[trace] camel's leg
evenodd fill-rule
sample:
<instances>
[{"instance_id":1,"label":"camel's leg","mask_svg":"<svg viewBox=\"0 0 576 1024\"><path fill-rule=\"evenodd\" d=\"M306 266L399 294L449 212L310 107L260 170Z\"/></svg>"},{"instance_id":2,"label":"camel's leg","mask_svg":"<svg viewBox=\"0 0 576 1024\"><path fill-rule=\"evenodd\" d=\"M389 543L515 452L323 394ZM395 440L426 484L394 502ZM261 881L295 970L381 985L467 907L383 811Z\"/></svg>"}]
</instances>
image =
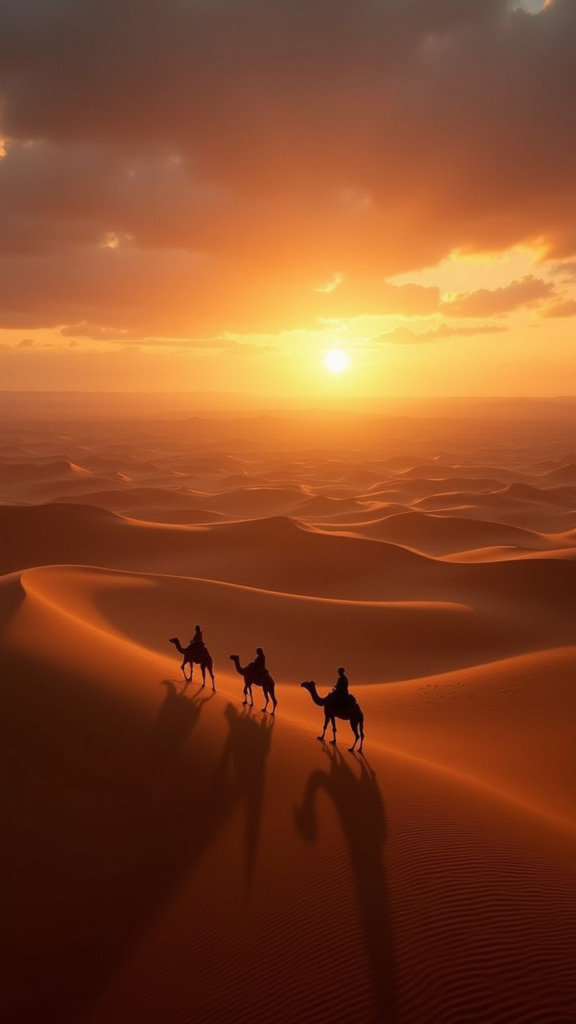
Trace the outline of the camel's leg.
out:
<instances>
[{"instance_id":1,"label":"camel's leg","mask_svg":"<svg viewBox=\"0 0 576 1024\"><path fill-rule=\"evenodd\" d=\"M181 670L183 674L184 680L185 680L187 684L191 678L191 674L189 678L186 674L185 667L185 666L187 662L184 660L181 665Z\"/></svg>"},{"instance_id":2,"label":"camel's leg","mask_svg":"<svg viewBox=\"0 0 576 1024\"><path fill-rule=\"evenodd\" d=\"M243 692L244 696L243 705L246 705L248 702L247 693L248 695L248 687L245 683Z\"/></svg>"},{"instance_id":3,"label":"camel's leg","mask_svg":"<svg viewBox=\"0 0 576 1024\"><path fill-rule=\"evenodd\" d=\"M202 663L201 667L202 681L201 688L205 688L205 667Z\"/></svg>"},{"instance_id":4,"label":"camel's leg","mask_svg":"<svg viewBox=\"0 0 576 1024\"><path fill-rule=\"evenodd\" d=\"M323 741L324 741L325 735L329 720L329 716L325 715L323 730L321 735L317 737L318 740Z\"/></svg>"},{"instance_id":5,"label":"camel's leg","mask_svg":"<svg viewBox=\"0 0 576 1024\"><path fill-rule=\"evenodd\" d=\"M210 677L211 677L212 685L212 690L214 691L216 690L215 683L215 677L212 665L208 665L208 669Z\"/></svg>"},{"instance_id":6,"label":"camel's leg","mask_svg":"<svg viewBox=\"0 0 576 1024\"><path fill-rule=\"evenodd\" d=\"M335 719L336 718L332 717L331 722L332 723L333 737L331 741L330 740L331 745L336 745L336 724Z\"/></svg>"},{"instance_id":7,"label":"camel's leg","mask_svg":"<svg viewBox=\"0 0 576 1024\"><path fill-rule=\"evenodd\" d=\"M359 724L360 738L359 753L362 753L363 749L364 733L364 726L363 719Z\"/></svg>"},{"instance_id":8,"label":"camel's leg","mask_svg":"<svg viewBox=\"0 0 576 1024\"><path fill-rule=\"evenodd\" d=\"M271 697L273 704L273 706L271 714L273 716L275 715L275 711L278 703L274 693L271 693Z\"/></svg>"},{"instance_id":9,"label":"camel's leg","mask_svg":"<svg viewBox=\"0 0 576 1024\"><path fill-rule=\"evenodd\" d=\"M265 700L265 704L263 708L261 710L266 713L269 700L269 696L267 691L265 690L264 689Z\"/></svg>"},{"instance_id":10,"label":"camel's leg","mask_svg":"<svg viewBox=\"0 0 576 1024\"><path fill-rule=\"evenodd\" d=\"M352 747L348 748L349 752L353 752L355 748L358 741L359 737L358 725L354 723L351 723L355 738Z\"/></svg>"}]
</instances>

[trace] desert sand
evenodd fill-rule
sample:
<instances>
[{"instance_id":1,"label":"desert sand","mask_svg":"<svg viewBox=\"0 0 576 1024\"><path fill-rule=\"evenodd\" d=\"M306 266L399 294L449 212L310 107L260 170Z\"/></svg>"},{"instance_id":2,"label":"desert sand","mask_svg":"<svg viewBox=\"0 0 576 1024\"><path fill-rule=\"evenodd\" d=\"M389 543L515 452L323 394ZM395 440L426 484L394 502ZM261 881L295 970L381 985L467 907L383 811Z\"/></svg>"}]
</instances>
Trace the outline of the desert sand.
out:
<instances>
[{"instance_id":1,"label":"desert sand","mask_svg":"<svg viewBox=\"0 0 576 1024\"><path fill-rule=\"evenodd\" d=\"M180 416L115 419L100 417L14 415L13 401L2 423L0 450L0 655L2 660L5 833L3 860L6 1020L93 1024L355 1021L359 1024L461 1024L465 1022L567 1024L576 1020L576 818L573 807L576 778L576 449L573 407L553 418L483 417ZM326 694L343 664L365 715L364 756L349 753L351 727L339 721L336 746L317 741L324 715L299 684L312 678ZM247 709L230 654L249 662L262 645L280 701L275 718L261 713L261 690ZM199 669L185 688L172 635L188 642L198 621L214 659L217 691L201 687Z\"/></svg>"}]
</instances>

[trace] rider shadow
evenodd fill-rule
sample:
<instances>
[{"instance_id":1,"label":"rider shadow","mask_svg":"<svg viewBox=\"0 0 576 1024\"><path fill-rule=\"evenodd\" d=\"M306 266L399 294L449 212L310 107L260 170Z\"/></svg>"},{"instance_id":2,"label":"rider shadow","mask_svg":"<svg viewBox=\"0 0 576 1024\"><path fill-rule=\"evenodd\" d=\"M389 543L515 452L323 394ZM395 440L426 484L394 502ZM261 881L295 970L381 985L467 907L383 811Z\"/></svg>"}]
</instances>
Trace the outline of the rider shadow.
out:
<instances>
[{"instance_id":1,"label":"rider shadow","mask_svg":"<svg viewBox=\"0 0 576 1024\"><path fill-rule=\"evenodd\" d=\"M216 773L216 778L224 785L230 768L233 773L236 801L244 802L246 811L244 867L245 886L250 889L253 879L260 833L265 784L266 759L270 749L274 720L271 716L256 716L251 707L245 708L240 712L229 702L224 713L228 722L229 732Z\"/></svg>"},{"instance_id":2,"label":"rider shadow","mask_svg":"<svg viewBox=\"0 0 576 1024\"><path fill-rule=\"evenodd\" d=\"M190 696L182 692L178 692L173 681L164 679L160 685L166 687L166 695L148 739L147 766L150 773L154 775L161 772L169 765L185 742L188 736L197 724L203 708L214 696L213 692L201 698L200 690Z\"/></svg>"},{"instance_id":3,"label":"rider shadow","mask_svg":"<svg viewBox=\"0 0 576 1024\"><path fill-rule=\"evenodd\" d=\"M301 805L294 812L296 826L301 837L313 842L317 833L316 796L321 790L331 798L337 811L348 848L356 892L359 917L366 950L368 971L379 1018L385 1024L394 1024L397 1020L397 1007L393 933L386 874L383 859L383 848L387 834L384 804L374 773L363 756L354 756L360 767L360 776L351 768L349 758L344 759L337 748L323 746L330 762L329 771L316 770L311 773L307 781Z\"/></svg>"}]
</instances>

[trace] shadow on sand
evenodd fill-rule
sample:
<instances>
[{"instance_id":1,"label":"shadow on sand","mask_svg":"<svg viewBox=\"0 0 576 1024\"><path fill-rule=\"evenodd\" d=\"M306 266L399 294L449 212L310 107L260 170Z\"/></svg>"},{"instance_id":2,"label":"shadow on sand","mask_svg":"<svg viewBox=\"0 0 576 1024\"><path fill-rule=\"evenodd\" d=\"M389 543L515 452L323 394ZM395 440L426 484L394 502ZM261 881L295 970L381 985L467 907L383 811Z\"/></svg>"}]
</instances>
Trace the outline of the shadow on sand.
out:
<instances>
[{"instance_id":1,"label":"shadow on sand","mask_svg":"<svg viewBox=\"0 0 576 1024\"><path fill-rule=\"evenodd\" d=\"M386 1024L395 1024L397 1016L396 981L395 974L393 933L383 854L387 831L384 804L375 774L364 757L360 755L343 757L337 749L325 744L323 748L329 760L329 771L315 770L309 775L301 803L294 811L296 826L301 836L310 842L316 839L318 825L316 804L318 792L326 793L334 803L347 844L356 892L359 918L365 945L368 970L379 1020Z\"/></svg>"},{"instance_id":2,"label":"shadow on sand","mask_svg":"<svg viewBox=\"0 0 576 1024\"><path fill-rule=\"evenodd\" d=\"M169 765L184 744L187 738L198 722L203 707L213 699L215 693L210 690L206 696L203 687L192 693L187 693L187 686L178 692L175 682L165 679L160 685L165 688L166 694L149 737L146 761L151 774L160 773Z\"/></svg>"},{"instance_id":3,"label":"shadow on sand","mask_svg":"<svg viewBox=\"0 0 576 1024\"><path fill-rule=\"evenodd\" d=\"M259 838L264 794L266 761L270 748L275 718L255 711L251 706L239 711L229 702L224 713L229 725L229 733L217 771L217 778L224 780L231 772L237 800L244 802L246 814L244 868L246 886L250 887L253 879Z\"/></svg>"},{"instance_id":4,"label":"shadow on sand","mask_svg":"<svg viewBox=\"0 0 576 1024\"><path fill-rule=\"evenodd\" d=\"M98 689L80 689L74 676L36 686L37 668L32 658L25 668L6 665L20 685L12 688L6 751L13 768L14 789L6 815L2 870L10 885L4 905L4 926L11 938L5 961L7 979L2 1002L13 1024L46 1018L64 1024L78 1022L135 939L159 916L219 834L239 802L246 805L246 879L250 879L256 859L264 783L264 766L273 730L268 720L239 714L230 704L224 712L229 731L221 753L214 749L213 738L197 728L214 696L201 690L183 695L170 680L162 683L166 692L145 742L131 705L116 704L116 717L111 720L109 700L102 700ZM43 722L29 743L31 713L33 723Z\"/></svg>"}]
</instances>

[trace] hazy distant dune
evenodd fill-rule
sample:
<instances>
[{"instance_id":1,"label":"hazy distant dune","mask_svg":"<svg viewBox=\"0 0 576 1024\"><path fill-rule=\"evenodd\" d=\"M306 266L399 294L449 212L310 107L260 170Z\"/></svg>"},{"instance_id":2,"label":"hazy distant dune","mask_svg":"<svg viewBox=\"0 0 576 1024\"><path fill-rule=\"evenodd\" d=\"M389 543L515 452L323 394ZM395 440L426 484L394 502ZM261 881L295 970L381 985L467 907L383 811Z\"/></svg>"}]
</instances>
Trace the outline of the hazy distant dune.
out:
<instances>
[{"instance_id":1,"label":"hazy distant dune","mask_svg":"<svg viewBox=\"0 0 576 1024\"><path fill-rule=\"evenodd\" d=\"M150 508L137 506L124 510L124 516L133 519L152 523L182 525L206 525L226 520L224 514L196 508L183 508L179 509L169 508Z\"/></svg>"},{"instance_id":2,"label":"hazy distant dune","mask_svg":"<svg viewBox=\"0 0 576 1024\"><path fill-rule=\"evenodd\" d=\"M509 545L524 549L546 549L552 545L539 533L502 524L463 518L453 515L449 517L436 516L415 510L408 510L356 527L361 536L380 539L416 548L430 554L439 555L494 545Z\"/></svg>"},{"instance_id":3,"label":"hazy distant dune","mask_svg":"<svg viewBox=\"0 0 576 1024\"><path fill-rule=\"evenodd\" d=\"M565 484L576 485L576 463L573 462L551 470L543 475L542 479L549 484Z\"/></svg>"},{"instance_id":4,"label":"hazy distant dune","mask_svg":"<svg viewBox=\"0 0 576 1024\"><path fill-rule=\"evenodd\" d=\"M120 486L116 489L109 489L93 492L87 491L78 495L68 494L58 494L53 498L53 503L76 503L84 505L91 505L113 511L129 511L142 505L150 507L177 509L190 506L191 502L203 501L207 498L205 494L186 489L176 489L148 487L144 488Z\"/></svg>"}]
</instances>

